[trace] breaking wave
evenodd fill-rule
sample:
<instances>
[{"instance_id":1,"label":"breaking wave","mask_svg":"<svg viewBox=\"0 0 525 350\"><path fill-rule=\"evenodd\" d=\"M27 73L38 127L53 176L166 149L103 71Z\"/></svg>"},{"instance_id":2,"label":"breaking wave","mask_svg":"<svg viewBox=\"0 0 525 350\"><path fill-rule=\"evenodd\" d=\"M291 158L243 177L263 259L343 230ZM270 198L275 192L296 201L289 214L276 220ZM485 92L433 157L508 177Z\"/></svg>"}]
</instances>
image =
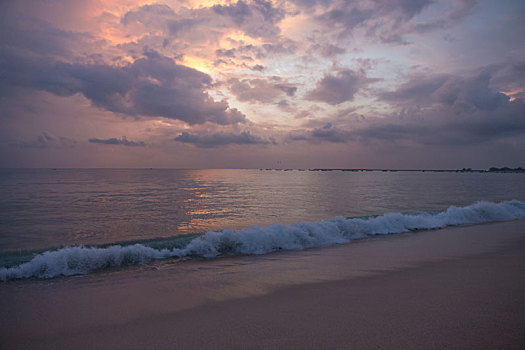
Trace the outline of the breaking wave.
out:
<instances>
[{"instance_id":1,"label":"breaking wave","mask_svg":"<svg viewBox=\"0 0 525 350\"><path fill-rule=\"evenodd\" d=\"M249 228L236 230L210 231L193 239L183 247L154 248L141 243L127 246L117 245L106 247L67 247L57 250L43 252L27 262L14 267L0 268L0 280L5 281L13 279L36 278L48 278L84 274L109 268L144 264L161 259L192 256L211 258L227 254L231 255L248 254L263 254L281 250L298 250L344 243L371 235L381 235L401 233L417 230L439 229L447 226L470 225L490 222L507 221L525 218L525 203L515 200L498 203L481 202L465 207L450 206L447 210L435 213L423 212L412 214L390 213L375 217L359 218L344 218L340 217L317 222L305 222L289 225L254 226Z\"/></svg>"}]
</instances>

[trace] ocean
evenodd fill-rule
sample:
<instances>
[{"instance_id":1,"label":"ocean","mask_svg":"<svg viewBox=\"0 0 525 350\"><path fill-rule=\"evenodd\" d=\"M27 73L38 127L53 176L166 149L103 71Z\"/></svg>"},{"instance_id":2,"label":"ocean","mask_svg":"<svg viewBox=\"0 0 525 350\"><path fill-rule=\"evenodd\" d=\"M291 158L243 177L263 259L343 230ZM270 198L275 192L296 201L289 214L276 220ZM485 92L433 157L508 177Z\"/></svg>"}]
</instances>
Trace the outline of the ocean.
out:
<instances>
[{"instance_id":1,"label":"ocean","mask_svg":"<svg viewBox=\"0 0 525 350\"><path fill-rule=\"evenodd\" d=\"M159 260L197 257L211 258L223 255L263 254L279 250L293 250L341 244L379 234L392 234L412 231L525 218L525 173L503 173L395 171L228 170L132 169L0 169L0 280L27 278L43 278L92 273L110 268L149 263Z\"/></svg>"}]
</instances>

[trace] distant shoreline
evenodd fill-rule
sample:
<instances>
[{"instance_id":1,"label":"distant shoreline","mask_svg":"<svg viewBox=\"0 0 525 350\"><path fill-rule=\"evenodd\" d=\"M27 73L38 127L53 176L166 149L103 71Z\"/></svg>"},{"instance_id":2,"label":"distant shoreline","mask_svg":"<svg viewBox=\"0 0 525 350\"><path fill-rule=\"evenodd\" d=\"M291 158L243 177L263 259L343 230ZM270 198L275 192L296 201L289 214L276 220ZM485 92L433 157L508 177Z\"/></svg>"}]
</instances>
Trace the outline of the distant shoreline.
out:
<instances>
[{"instance_id":1,"label":"distant shoreline","mask_svg":"<svg viewBox=\"0 0 525 350\"><path fill-rule=\"evenodd\" d=\"M487 170L481 169L473 169L469 168L457 169L392 169L358 168L354 169L342 168L323 168L301 169L296 169L288 168L284 169L276 168L270 168L260 169L258 170L271 171L291 171L295 170L300 171L337 171L360 172L435 172L458 173L521 173L525 173L525 169L520 167L518 168L511 168L506 167L502 168L491 168Z\"/></svg>"}]
</instances>

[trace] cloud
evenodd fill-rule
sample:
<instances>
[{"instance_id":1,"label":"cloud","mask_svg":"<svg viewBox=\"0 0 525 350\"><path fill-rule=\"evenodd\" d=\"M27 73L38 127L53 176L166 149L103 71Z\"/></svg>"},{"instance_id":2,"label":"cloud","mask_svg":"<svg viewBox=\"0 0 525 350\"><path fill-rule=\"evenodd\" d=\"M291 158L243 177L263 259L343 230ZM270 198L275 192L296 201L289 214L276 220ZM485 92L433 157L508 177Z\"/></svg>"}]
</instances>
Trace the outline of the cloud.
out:
<instances>
[{"instance_id":1,"label":"cloud","mask_svg":"<svg viewBox=\"0 0 525 350\"><path fill-rule=\"evenodd\" d=\"M334 2L332 1L334 0L293 0L291 1L301 8L304 11L309 12L317 5L327 6Z\"/></svg>"},{"instance_id":2,"label":"cloud","mask_svg":"<svg viewBox=\"0 0 525 350\"><path fill-rule=\"evenodd\" d=\"M378 39L383 42L388 43L406 44L405 35L413 33L423 33L448 27L460 22L475 10L478 0L458 0L452 1L451 8L445 11L441 9L428 12L424 20L419 19L416 23L415 18L425 10L432 7L435 1L431 0L374 0L365 2L338 1L331 7L325 2L317 2L326 9L316 17L318 21L328 28L336 28L344 36L353 36L356 30L362 30L366 36ZM310 8L314 1L300 1L299 4Z\"/></svg>"},{"instance_id":3,"label":"cloud","mask_svg":"<svg viewBox=\"0 0 525 350\"><path fill-rule=\"evenodd\" d=\"M216 51L216 55L222 57L231 57L231 58L235 57L235 48L231 48L233 49L217 49Z\"/></svg>"},{"instance_id":4,"label":"cloud","mask_svg":"<svg viewBox=\"0 0 525 350\"><path fill-rule=\"evenodd\" d=\"M433 0L374 0L366 4L344 1L340 2L333 8L319 16L317 19L326 24L334 24L338 25L345 31L350 31L356 27L367 26L370 33L375 32L385 33L387 29L392 30L397 28L403 23L411 19L425 8L432 4Z\"/></svg>"},{"instance_id":5,"label":"cloud","mask_svg":"<svg viewBox=\"0 0 525 350\"><path fill-rule=\"evenodd\" d=\"M445 12L445 15L442 17L434 18L424 23L418 23L414 25L414 31L420 34L439 29L446 28L462 20L469 15L472 14L477 7L479 2L478 0L458 0L452 8Z\"/></svg>"},{"instance_id":6,"label":"cloud","mask_svg":"<svg viewBox=\"0 0 525 350\"><path fill-rule=\"evenodd\" d=\"M139 23L147 27L156 28L160 24L167 20L169 20L176 16L176 14L168 5L162 4L148 4L140 7L134 10L129 11L125 13L122 17L120 21L123 25L130 25L135 23Z\"/></svg>"},{"instance_id":7,"label":"cloud","mask_svg":"<svg viewBox=\"0 0 525 350\"><path fill-rule=\"evenodd\" d=\"M387 145L401 144L413 146L421 145L462 146L498 142L504 140L521 140L525 134L525 104L523 100L515 100L506 104L508 105L495 111L481 110L459 113L449 106L444 105L430 109L419 108L415 107L380 118L368 118L353 127L341 128L328 123L321 127L305 131L296 131L288 135L287 141L291 142L295 141L343 143L348 142L355 142L365 145L372 143Z\"/></svg>"},{"instance_id":8,"label":"cloud","mask_svg":"<svg viewBox=\"0 0 525 350\"><path fill-rule=\"evenodd\" d=\"M272 43L250 44L246 44L242 41L230 40L232 44L237 46L229 49L220 48L215 52L218 57L224 57L226 56L230 58L236 57L242 60L252 61L255 59L269 59L281 56L292 55L296 53L299 48L296 42L286 37L279 36L272 39Z\"/></svg>"},{"instance_id":9,"label":"cloud","mask_svg":"<svg viewBox=\"0 0 525 350\"><path fill-rule=\"evenodd\" d=\"M79 44L87 47L87 42L90 38L90 34L75 33L57 28L48 22L38 18L21 15L11 16L5 14L0 17L0 45L35 54L51 57L63 58L72 56L72 52Z\"/></svg>"},{"instance_id":10,"label":"cloud","mask_svg":"<svg viewBox=\"0 0 525 350\"><path fill-rule=\"evenodd\" d=\"M279 34L280 30L277 24L284 19L286 13L283 9L274 7L271 1L255 0L249 3L239 0L238 2L228 5L214 5L212 8L214 13L230 19L235 25L244 30L245 33L253 37L266 37L269 35L274 36Z\"/></svg>"},{"instance_id":11,"label":"cloud","mask_svg":"<svg viewBox=\"0 0 525 350\"><path fill-rule=\"evenodd\" d=\"M261 144L263 145L268 144L271 142L251 134L248 130L239 134L219 132L217 133L206 135L197 135L184 132L173 140L181 142L193 144L198 147L205 148L211 148L219 146L223 146L232 144L249 145Z\"/></svg>"},{"instance_id":12,"label":"cloud","mask_svg":"<svg viewBox=\"0 0 525 350\"><path fill-rule=\"evenodd\" d=\"M464 110L480 110L493 111L508 104L509 97L501 92L495 90L489 85L492 78L493 72L483 70L477 74L466 78L457 76L447 75L425 76L416 75L412 78L403 84L395 91L382 93L380 99L401 105L423 105L430 106L436 103L447 106L453 106L457 108L458 112Z\"/></svg>"},{"instance_id":13,"label":"cloud","mask_svg":"<svg viewBox=\"0 0 525 350\"><path fill-rule=\"evenodd\" d=\"M517 61L515 62L510 62L506 64L493 66L490 83L513 100L516 99L525 99L525 61Z\"/></svg>"},{"instance_id":14,"label":"cloud","mask_svg":"<svg viewBox=\"0 0 525 350\"><path fill-rule=\"evenodd\" d=\"M242 30L246 35L256 38L274 38L280 34L279 22L283 20L286 14L283 9L276 7L270 1L256 0L251 2L240 1L226 5L216 5L192 9L183 8L177 12L173 11L169 6L159 4L145 5L126 13L121 19L121 23L129 27L137 26L137 33L145 28L149 30L155 29L167 35L193 43L203 41L207 41L214 37L218 38L223 33L232 28Z\"/></svg>"},{"instance_id":15,"label":"cloud","mask_svg":"<svg viewBox=\"0 0 525 350\"><path fill-rule=\"evenodd\" d=\"M385 145L396 143L411 145L468 145L517 140L525 135L525 100L519 97L511 99L492 85L495 79L499 85L515 84L515 78L509 75L509 71L513 71L520 65L514 64L498 65L482 69L472 74L463 76L441 75L428 76L414 75L395 90L381 93L377 96L380 102L389 104L393 111L377 117L370 117L357 119L336 114L328 118L333 120L320 127L293 133L288 136L288 141L329 142L357 142L362 144L377 143Z\"/></svg>"},{"instance_id":16,"label":"cloud","mask_svg":"<svg viewBox=\"0 0 525 350\"><path fill-rule=\"evenodd\" d=\"M19 140L8 143L13 147L20 148L37 148L41 149L46 148L72 148L77 145L77 141L73 139L65 137L58 137L51 134L47 132L42 132L35 140L29 141L25 141Z\"/></svg>"},{"instance_id":17,"label":"cloud","mask_svg":"<svg viewBox=\"0 0 525 350\"><path fill-rule=\"evenodd\" d=\"M370 138L395 140L410 139L422 144L467 144L482 143L509 137L525 134L525 102L521 99L510 100L508 96L493 88L491 84L492 78L497 72L484 69L473 75L465 77L445 75L440 75L423 78L416 76L404 83L395 91L381 94L382 99L398 106L400 112L382 120L377 121L358 132L360 136Z\"/></svg>"},{"instance_id":18,"label":"cloud","mask_svg":"<svg viewBox=\"0 0 525 350\"><path fill-rule=\"evenodd\" d=\"M91 138L88 141L91 143L95 143L107 145L120 145L132 147L144 147L147 145L142 141L135 141L127 140L125 136L120 139L114 138L105 139Z\"/></svg>"},{"instance_id":19,"label":"cloud","mask_svg":"<svg viewBox=\"0 0 525 350\"><path fill-rule=\"evenodd\" d=\"M472 112L459 113L448 106L443 106L428 110L414 109L384 118L370 121L367 126L351 131L353 137L363 142L377 140L389 143L398 142L425 145L469 145L478 144L522 137L525 133L525 103L521 101L508 102L508 105L495 111L479 110Z\"/></svg>"},{"instance_id":20,"label":"cloud","mask_svg":"<svg viewBox=\"0 0 525 350\"><path fill-rule=\"evenodd\" d=\"M316 139L330 142L339 143L346 142L351 139L351 135L347 132L333 127L331 123L327 123L321 128L316 128L311 131L311 136Z\"/></svg>"},{"instance_id":21,"label":"cloud","mask_svg":"<svg viewBox=\"0 0 525 350\"><path fill-rule=\"evenodd\" d=\"M352 101L355 95L361 88L365 87L372 82L377 80L367 78L364 72L357 72L350 70L343 70L334 75L326 75L318 82L317 87L306 94L305 98L308 100L325 102L329 104L336 105L348 101Z\"/></svg>"},{"instance_id":22,"label":"cloud","mask_svg":"<svg viewBox=\"0 0 525 350\"><path fill-rule=\"evenodd\" d=\"M241 80L234 78L228 80L228 85L229 89L236 97L240 101L246 101L252 103L258 102L267 103L271 102L284 94L288 96L294 96L297 89L298 88L290 84L269 81L265 79L245 79ZM276 80L280 82L280 79Z\"/></svg>"},{"instance_id":23,"label":"cloud","mask_svg":"<svg viewBox=\"0 0 525 350\"><path fill-rule=\"evenodd\" d=\"M179 159L198 158L199 147L229 147L237 153L249 154L249 164L286 154L314 162L332 157L349 161L347 154L359 152L381 160L393 144L414 147L408 158L421 150L466 150L523 148L524 130L525 67L520 39L523 5L510 0L498 5L476 0L300 0L284 1L256 0L148 2L129 1L105 2L55 0L51 1L9 1L0 12L0 121L5 155L41 154L40 148L68 147L76 141L40 132L49 129L85 142L74 149L51 152L61 157L93 159L89 153L108 144L134 155L137 148L123 146L146 142L141 150L151 155L148 159L134 158L135 165L155 159L166 164L185 166ZM128 141L120 138L121 130L135 130ZM210 161L219 164L220 157L231 160L230 154L223 153ZM263 146L274 143L271 136L284 139L277 147ZM467 19L469 31L457 25ZM250 119L233 106L250 112ZM141 129L148 137L135 136ZM444 37L455 38L454 42L443 41ZM483 65L482 70L464 72ZM150 148L150 141L162 146ZM383 77L380 83L370 77Z\"/></svg>"},{"instance_id":24,"label":"cloud","mask_svg":"<svg viewBox=\"0 0 525 350\"><path fill-rule=\"evenodd\" d=\"M352 133L346 130L341 129L332 125L333 124L329 122L321 127L306 131L296 131L289 133L286 137L286 141L290 142L299 141L305 141L313 143L325 142L336 143L345 143L353 139Z\"/></svg>"},{"instance_id":25,"label":"cloud","mask_svg":"<svg viewBox=\"0 0 525 350\"><path fill-rule=\"evenodd\" d=\"M248 68L252 70L261 72L265 70L265 67L259 64L255 64L257 65L254 65Z\"/></svg>"},{"instance_id":26,"label":"cloud","mask_svg":"<svg viewBox=\"0 0 525 350\"><path fill-rule=\"evenodd\" d=\"M223 125L244 122L246 117L239 111L229 107L226 101L214 101L205 90L211 87L211 76L193 69L176 63L170 58L163 56L152 50L145 50L143 58L137 59L134 63L121 67L99 64L70 63L44 58L37 59L25 56L6 49L0 63L0 68L4 72L0 89L9 90L13 85L45 91L61 96L69 96L79 93L91 101L93 105L113 112L134 116L147 116L162 117L181 120L189 124L199 124L210 122Z\"/></svg>"},{"instance_id":27,"label":"cloud","mask_svg":"<svg viewBox=\"0 0 525 350\"><path fill-rule=\"evenodd\" d=\"M251 9L249 5L243 1L237 1L239 2L229 5L214 5L212 8L216 14L227 16L231 17L233 21L239 25L245 22L246 19L252 15Z\"/></svg>"},{"instance_id":28,"label":"cloud","mask_svg":"<svg viewBox=\"0 0 525 350\"><path fill-rule=\"evenodd\" d=\"M320 54L321 56L329 58L334 58L338 55L346 53L345 49L336 45L327 43L322 43L324 44L314 44L309 48L309 52L315 52Z\"/></svg>"}]
</instances>

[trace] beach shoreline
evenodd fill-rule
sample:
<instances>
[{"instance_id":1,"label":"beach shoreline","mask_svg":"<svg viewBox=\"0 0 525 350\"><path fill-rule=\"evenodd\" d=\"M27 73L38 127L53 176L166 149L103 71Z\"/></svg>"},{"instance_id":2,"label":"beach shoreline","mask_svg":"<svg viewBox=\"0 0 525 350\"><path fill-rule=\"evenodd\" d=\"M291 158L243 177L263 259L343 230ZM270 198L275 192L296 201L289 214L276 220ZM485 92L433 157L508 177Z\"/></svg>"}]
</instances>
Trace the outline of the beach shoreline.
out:
<instances>
[{"instance_id":1,"label":"beach shoreline","mask_svg":"<svg viewBox=\"0 0 525 350\"><path fill-rule=\"evenodd\" d=\"M525 220L450 228L384 237L331 247L253 256L228 257L206 261L172 262L83 276L45 280L13 281L0 285L0 303L2 308L0 344L1 348L138 348L258 348L262 349L279 348L384 348L473 348L522 348L525 344L525 242Z\"/></svg>"}]
</instances>

